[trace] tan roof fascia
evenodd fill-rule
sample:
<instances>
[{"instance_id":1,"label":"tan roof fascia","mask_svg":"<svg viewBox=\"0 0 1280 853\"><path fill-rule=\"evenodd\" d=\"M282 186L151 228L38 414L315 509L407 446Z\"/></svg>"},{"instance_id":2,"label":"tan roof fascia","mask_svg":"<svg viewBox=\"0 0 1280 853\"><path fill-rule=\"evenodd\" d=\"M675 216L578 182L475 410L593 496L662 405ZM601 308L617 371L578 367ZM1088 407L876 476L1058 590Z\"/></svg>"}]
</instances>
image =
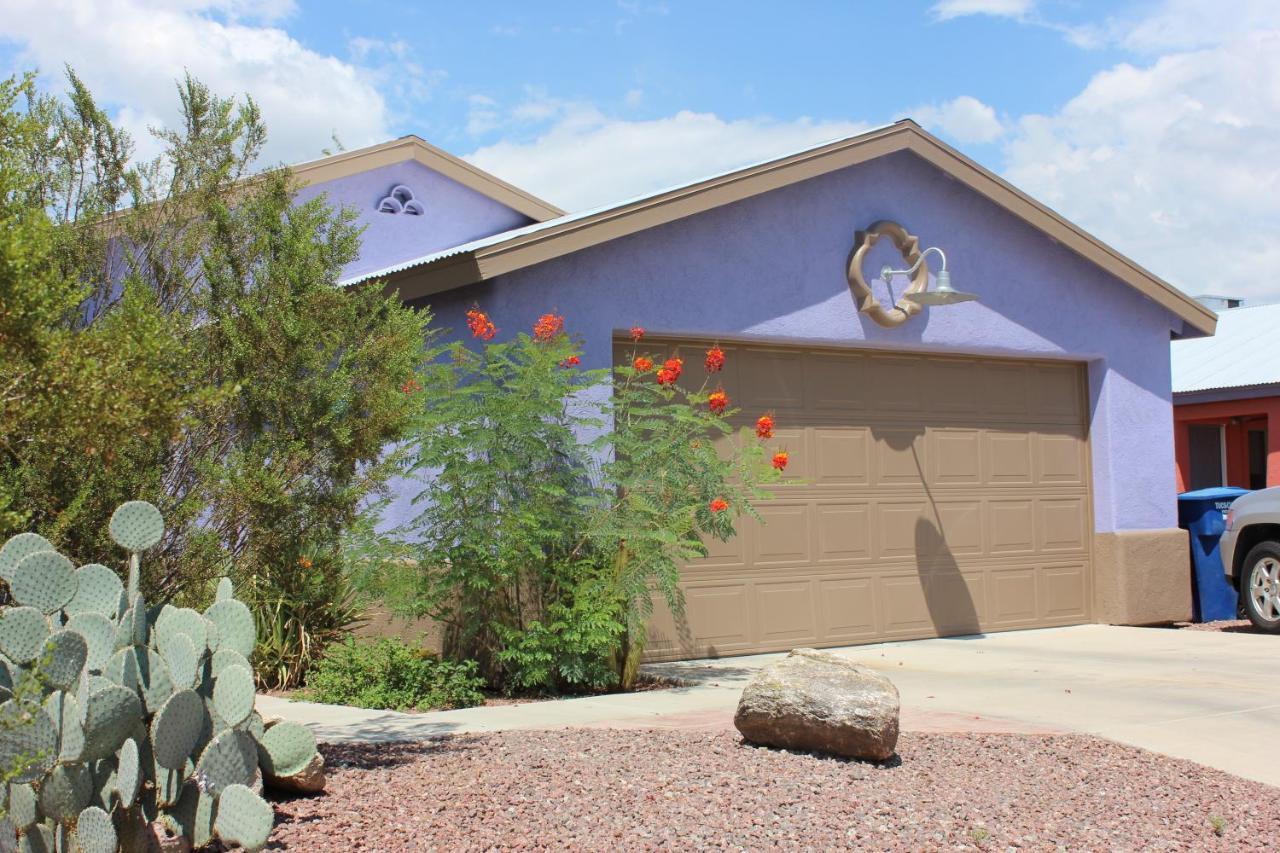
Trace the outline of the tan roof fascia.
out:
<instances>
[{"instance_id":1,"label":"tan roof fascia","mask_svg":"<svg viewBox=\"0 0 1280 853\"><path fill-rule=\"evenodd\" d=\"M290 167L294 177L303 185L325 182L408 160L413 160L469 188L505 205L538 222L542 222L564 215L564 211L430 144L416 136L409 135L388 142L331 156Z\"/></svg>"},{"instance_id":2,"label":"tan roof fascia","mask_svg":"<svg viewBox=\"0 0 1280 853\"><path fill-rule=\"evenodd\" d=\"M908 119L890 126L693 184L529 233L388 276L408 300L493 277L769 191L904 150L915 153L1157 302L1199 331L1211 335L1216 325L1216 314L930 134ZM467 266L480 274L469 281L460 281Z\"/></svg>"}]
</instances>

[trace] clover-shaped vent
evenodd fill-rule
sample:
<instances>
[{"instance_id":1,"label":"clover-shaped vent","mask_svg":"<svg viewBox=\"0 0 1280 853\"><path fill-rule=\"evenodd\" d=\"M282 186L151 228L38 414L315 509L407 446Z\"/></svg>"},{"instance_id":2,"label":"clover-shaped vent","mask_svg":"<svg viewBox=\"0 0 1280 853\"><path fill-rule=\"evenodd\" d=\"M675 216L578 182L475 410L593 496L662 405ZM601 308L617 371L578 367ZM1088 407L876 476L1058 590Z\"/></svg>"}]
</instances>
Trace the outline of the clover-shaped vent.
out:
<instances>
[{"instance_id":1,"label":"clover-shaped vent","mask_svg":"<svg viewBox=\"0 0 1280 853\"><path fill-rule=\"evenodd\" d=\"M390 193L379 202L378 207L379 212L394 214L423 215L425 211L421 202L415 199L413 191L406 185L396 185L391 189Z\"/></svg>"}]
</instances>

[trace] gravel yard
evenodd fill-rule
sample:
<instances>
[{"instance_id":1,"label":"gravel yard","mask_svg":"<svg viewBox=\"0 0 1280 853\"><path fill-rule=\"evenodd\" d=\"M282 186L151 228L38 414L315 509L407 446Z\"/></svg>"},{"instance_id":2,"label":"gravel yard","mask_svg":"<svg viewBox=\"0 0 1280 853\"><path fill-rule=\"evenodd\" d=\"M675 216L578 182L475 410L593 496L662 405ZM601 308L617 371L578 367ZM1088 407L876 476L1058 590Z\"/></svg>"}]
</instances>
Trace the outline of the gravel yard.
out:
<instances>
[{"instance_id":1,"label":"gravel yard","mask_svg":"<svg viewBox=\"0 0 1280 853\"><path fill-rule=\"evenodd\" d=\"M330 767L328 792L318 797L278 800L273 849L320 851L527 848L630 849L679 848L856 847L891 850L962 849L1220 850L1271 849L1280 834L1280 790L1190 763L1084 736L903 733L898 746L900 761L870 765L744 745L735 733L571 729L454 736L424 743L328 746L323 748Z\"/></svg>"}]
</instances>

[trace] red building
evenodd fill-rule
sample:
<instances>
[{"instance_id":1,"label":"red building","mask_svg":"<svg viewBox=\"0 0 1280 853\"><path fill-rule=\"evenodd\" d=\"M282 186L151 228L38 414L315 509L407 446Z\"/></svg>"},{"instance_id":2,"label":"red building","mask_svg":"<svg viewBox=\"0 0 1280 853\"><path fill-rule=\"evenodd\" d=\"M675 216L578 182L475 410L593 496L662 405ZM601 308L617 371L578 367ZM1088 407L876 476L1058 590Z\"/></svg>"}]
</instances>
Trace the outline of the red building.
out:
<instances>
[{"instance_id":1,"label":"red building","mask_svg":"<svg viewBox=\"0 0 1280 853\"><path fill-rule=\"evenodd\" d=\"M1172 369L1177 479L1179 491L1222 485L1254 489L1280 485L1280 304L1251 307L1231 307L1209 303L1210 307L1223 308L1215 336L1172 343Z\"/></svg>"}]
</instances>

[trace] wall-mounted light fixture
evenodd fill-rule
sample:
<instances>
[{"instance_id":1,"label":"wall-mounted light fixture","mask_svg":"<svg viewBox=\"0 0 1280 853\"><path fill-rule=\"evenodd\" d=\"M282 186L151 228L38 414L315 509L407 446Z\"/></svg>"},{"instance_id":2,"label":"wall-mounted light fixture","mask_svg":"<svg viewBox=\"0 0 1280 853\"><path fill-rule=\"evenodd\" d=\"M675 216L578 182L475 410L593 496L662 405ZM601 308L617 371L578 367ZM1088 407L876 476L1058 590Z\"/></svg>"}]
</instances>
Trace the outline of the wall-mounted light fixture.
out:
<instances>
[{"instance_id":1,"label":"wall-mounted light fixture","mask_svg":"<svg viewBox=\"0 0 1280 853\"><path fill-rule=\"evenodd\" d=\"M930 306L946 305L978 300L976 294L955 290L952 286L944 252L939 247L928 247L920 253L920 257L913 266L907 269L894 269L887 265L882 268L880 277L886 284L890 283L892 276L901 274L912 275L925 263L925 256L934 251L941 259L941 268L937 274L934 289L908 293L905 297L918 304Z\"/></svg>"},{"instance_id":2,"label":"wall-mounted light fixture","mask_svg":"<svg viewBox=\"0 0 1280 853\"><path fill-rule=\"evenodd\" d=\"M848 264L847 277L860 312L867 314L874 322L885 327L896 327L923 310L923 306L938 306L976 300L976 295L955 290L951 284L945 255L939 247L930 247L922 251L917 238L896 222L882 220L857 233ZM908 275L912 280L892 309L885 309L875 297L862 272L862 263L867 252L883 236L890 237L908 265L905 269L894 269L887 265L880 270L880 278L888 285L895 275ZM929 272L925 257L930 252L936 253L941 260L941 269L937 275L935 289L929 290Z\"/></svg>"}]
</instances>

